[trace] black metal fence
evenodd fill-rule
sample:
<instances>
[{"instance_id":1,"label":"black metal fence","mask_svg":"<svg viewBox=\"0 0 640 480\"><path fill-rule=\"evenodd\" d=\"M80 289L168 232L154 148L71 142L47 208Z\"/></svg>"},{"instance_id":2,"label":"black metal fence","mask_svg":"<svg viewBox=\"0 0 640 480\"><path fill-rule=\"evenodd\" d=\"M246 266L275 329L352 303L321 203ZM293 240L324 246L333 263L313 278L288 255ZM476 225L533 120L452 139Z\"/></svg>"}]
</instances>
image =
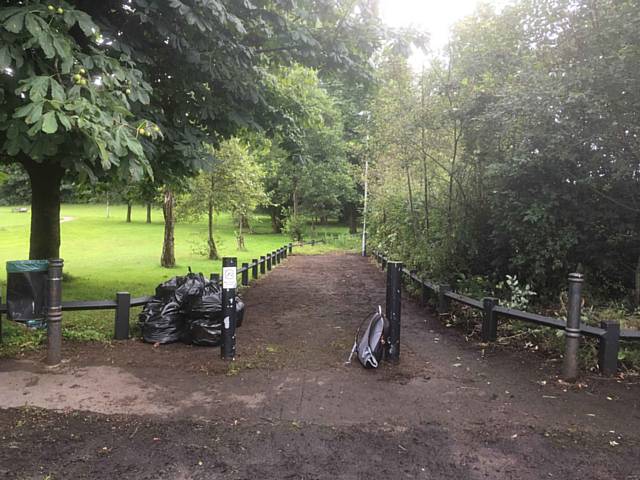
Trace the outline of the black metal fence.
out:
<instances>
[{"instance_id":1,"label":"black metal fence","mask_svg":"<svg viewBox=\"0 0 640 480\"><path fill-rule=\"evenodd\" d=\"M114 310L114 340L124 340L129 339L130 308L144 306L153 298L149 296L131 298L130 292L117 292L115 300L66 301L60 304L61 312L103 310ZM253 259L251 263L243 263L242 267L237 269L237 275L241 276L241 285L245 286L249 285L249 271L253 279L257 279L259 275L258 271L263 274L280 264L293 250L293 244L289 243L257 259ZM2 315L7 313L7 304L0 304L0 343L2 339L1 321ZM212 281L219 283L220 279L218 273L212 273L210 277ZM314 244L319 242L314 240ZM0 295L0 303L2 299Z\"/></svg>"},{"instance_id":2,"label":"black metal fence","mask_svg":"<svg viewBox=\"0 0 640 480\"><path fill-rule=\"evenodd\" d=\"M477 299L452 291L451 286L446 284L438 284L420 277L415 270L402 268L402 276L419 287L421 291L421 301L424 306L432 299L436 300L438 313L445 314L450 312L451 302L457 302L473 309L479 310L482 314L481 334L483 342L497 341L498 323L500 318L512 319L557 329L564 330L567 337L579 338L583 336L592 337L599 339L599 345L598 354L600 371L606 375L613 375L617 370L618 355L621 340L634 341L640 340L640 330L621 329L619 322L609 320L601 322L600 327L591 326L581 322L579 306L581 302L580 296L574 299L570 298L570 303L578 307L569 310L568 321L518 310L499 305L499 300L492 297ZM378 252L373 252L374 257L384 270L387 266L389 259ZM573 378L572 372L565 372L565 376ZM577 281L576 277L570 276L570 283Z\"/></svg>"}]
</instances>

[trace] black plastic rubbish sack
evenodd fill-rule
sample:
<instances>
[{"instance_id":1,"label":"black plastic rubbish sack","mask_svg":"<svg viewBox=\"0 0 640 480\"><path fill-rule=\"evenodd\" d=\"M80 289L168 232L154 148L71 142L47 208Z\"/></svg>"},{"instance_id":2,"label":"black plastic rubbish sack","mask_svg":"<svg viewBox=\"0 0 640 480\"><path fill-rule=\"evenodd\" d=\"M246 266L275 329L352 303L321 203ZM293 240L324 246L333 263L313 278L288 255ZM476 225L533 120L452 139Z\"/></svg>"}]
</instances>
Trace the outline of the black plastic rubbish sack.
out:
<instances>
[{"instance_id":1,"label":"black plastic rubbish sack","mask_svg":"<svg viewBox=\"0 0 640 480\"><path fill-rule=\"evenodd\" d=\"M23 323L30 327L42 327L46 325L48 260L26 260L24 261L10 261L6 263L7 277L7 315L9 319Z\"/></svg>"},{"instance_id":2,"label":"black plastic rubbish sack","mask_svg":"<svg viewBox=\"0 0 640 480\"><path fill-rule=\"evenodd\" d=\"M157 298L167 302L172 300L175 293L176 289L184 283L184 277L177 276L161 284L156 287L155 296Z\"/></svg>"},{"instance_id":3,"label":"black plastic rubbish sack","mask_svg":"<svg viewBox=\"0 0 640 480\"><path fill-rule=\"evenodd\" d=\"M186 333L186 324L184 319L181 314L181 307L177 302L173 301L164 304L158 301L151 300L140 315L142 334L145 341L151 343L161 343L159 344L173 343L182 340Z\"/></svg>"},{"instance_id":4,"label":"black plastic rubbish sack","mask_svg":"<svg viewBox=\"0 0 640 480\"><path fill-rule=\"evenodd\" d=\"M174 295L177 302L181 304L187 304L190 302L195 301L201 297L204 291L205 283L209 283L204 278L202 274L189 273L184 279L181 285L176 288Z\"/></svg>"},{"instance_id":5,"label":"black plastic rubbish sack","mask_svg":"<svg viewBox=\"0 0 640 480\"><path fill-rule=\"evenodd\" d=\"M222 333L221 290L218 285L206 279L200 274L189 273L186 277L175 277L160 285L156 289L156 295L145 307L139 316L139 320L144 340L151 343L170 343L180 341L202 346L220 346L222 341ZM237 327L241 326L244 313L244 303L236 296Z\"/></svg>"}]
</instances>

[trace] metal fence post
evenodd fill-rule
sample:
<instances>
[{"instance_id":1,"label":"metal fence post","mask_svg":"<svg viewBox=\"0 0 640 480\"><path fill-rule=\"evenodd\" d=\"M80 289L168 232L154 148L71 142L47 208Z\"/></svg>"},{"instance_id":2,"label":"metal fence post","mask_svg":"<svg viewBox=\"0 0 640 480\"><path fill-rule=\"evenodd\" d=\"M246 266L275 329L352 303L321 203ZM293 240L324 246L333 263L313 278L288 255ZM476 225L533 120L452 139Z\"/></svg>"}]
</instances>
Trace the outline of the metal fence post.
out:
<instances>
[{"instance_id":1,"label":"metal fence post","mask_svg":"<svg viewBox=\"0 0 640 480\"><path fill-rule=\"evenodd\" d=\"M283 246L282 250L283 258L286 259L287 257L287 249L286 245L284 246Z\"/></svg>"},{"instance_id":2,"label":"metal fence post","mask_svg":"<svg viewBox=\"0 0 640 480\"><path fill-rule=\"evenodd\" d=\"M387 259L383 256L381 259L381 266L382 270L385 270L387 266Z\"/></svg>"},{"instance_id":3,"label":"metal fence post","mask_svg":"<svg viewBox=\"0 0 640 480\"><path fill-rule=\"evenodd\" d=\"M292 254L293 245L294 244L290 243L288 245L288 253L291 254Z\"/></svg>"},{"instance_id":4,"label":"metal fence post","mask_svg":"<svg viewBox=\"0 0 640 480\"><path fill-rule=\"evenodd\" d=\"M483 305L482 334L482 338L483 342L492 342L497 340L497 328L498 324L497 319L497 315L494 309L497 304L498 306L498 298L487 297L482 299Z\"/></svg>"},{"instance_id":5,"label":"metal fence post","mask_svg":"<svg viewBox=\"0 0 640 480\"><path fill-rule=\"evenodd\" d=\"M438 314L444 314L449 313L450 309L450 299L445 294L451 291L451 286L448 284L440 284L438 290Z\"/></svg>"},{"instance_id":6,"label":"metal fence post","mask_svg":"<svg viewBox=\"0 0 640 480\"><path fill-rule=\"evenodd\" d=\"M264 256L260 256L260 274L263 275L266 273L266 257Z\"/></svg>"},{"instance_id":7,"label":"metal fence post","mask_svg":"<svg viewBox=\"0 0 640 480\"><path fill-rule=\"evenodd\" d=\"M234 360L236 352L236 306L237 270L237 258L233 257L226 257L223 259L222 280L222 311L223 323L222 334L223 340L221 348L221 355L224 360Z\"/></svg>"},{"instance_id":8,"label":"metal fence post","mask_svg":"<svg viewBox=\"0 0 640 480\"><path fill-rule=\"evenodd\" d=\"M254 280L258 278L258 260L256 259L252 259L252 279L254 279Z\"/></svg>"},{"instance_id":9,"label":"metal fence post","mask_svg":"<svg viewBox=\"0 0 640 480\"><path fill-rule=\"evenodd\" d=\"M620 333L620 323L613 321L601 321L601 328L605 329L605 334L600 338L598 355L599 357L599 366L601 374L608 376L614 375L617 373Z\"/></svg>"},{"instance_id":10,"label":"metal fence post","mask_svg":"<svg viewBox=\"0 0 640 480\"><path fill-rule=\"evenodd\" d=\"M0 345L3 341L3 337L2 322L2 312L0 312ZM2 296L0 293L0 306L2 303Z\"/></svg>"},{"instance_id":11,"label":"metal fence post","mask_svg":"<svg viewBox=\"0 0 640 480\"><path fill-rule=\"evenodd\" d=\"M61 329L62 313L62 304L61 306L62 290L63 259L50 259L48 271L48 296L47 325L47 357L46 361L48 365L53 366L61 363L61 355L62 333Z\"/></svg>"},{"instance_id":12,"label":"metal fence post","mask_svg":"<svg viewBox=\"0 0 640 480\"><path fill-rule=\"evenodd\" d=\"M249 265L248 263L244 263L242 264L242 268L241 281L243 286L248 286L249 284Z\"/></svg>"},{"instance_id":13,"label":"metal fence post","mask_svg":"<svg viewBox=\"0 0 640 480\"><path fill-rule=\"evenodd\" d=\"M272 267L275 267L278 263L277 254L276 256L276 251L272 251Z\"/></svg>"},{"instance_id":14,"label":"metal fence post","mask_svg":"<svg viewBox=\"0 0 640 480\"><path fill-rule=\"evenodd\" d=\"M427 286L423 283L420 284L421 288L421 306L425 308L428 304L429 300L429 290Z\"/></svg>"},{"instance_id":15,"label":"metal fence post","mask_svg":"<svg viewBox=\"0 0 640 480\"><path fill-rule=\"evenodd\" d=\"M127 340L129 337L129 330L130 310L131 296L129 292L116 292L116 303L115 318L114 339L117 340Z\"/></svg>"},{"instance_id":16,"label":"metal fence post","mask_svg":"<svg viewBox=\"0 0 640 480\"><path fill-rule=\"evenodd\" d=\"M311 245L312 247L315 246L315 239L312 239L311 241Z\"/></svg>"},{"instance_id":17,"label":"metal fence post","mask_svg":"<svg viewBox=\"0 0 640 480\"><path fill-rule=\"evenodd\" d=\"M267 254L266 259L266 266L268 271L270 271L272 268L272 259L271 254Z\"/></svg>"},{"instance_id":18,"label":"metal fence post","mask_svg":"<svg viewBox=\"0 0 640 480\"><path fill-rule=\"evenodd\" d=\"M389 333L387 355L387 359L394 363L398 363L400 359L400 344L401 322L401 290L402 262L389 262L389 267L387 277L387 299L388 297L387 309L389 325Z\"/></svg>"},{"instance_id":19,"label":"metal fence post","mask_svg":"<svg viewBox=\"0 0 640 480\"><path fill-rule=\"evenodd\" d=\"M568 309L567 321L565 329L565 348L563 364L563 378L567 381L572 381L576 379L578 374L578 353L581 335L580 327L581 315L581 292L584 279L582 274L578 273L571 273L569 276Z\"/></svg>"}]
</instances>

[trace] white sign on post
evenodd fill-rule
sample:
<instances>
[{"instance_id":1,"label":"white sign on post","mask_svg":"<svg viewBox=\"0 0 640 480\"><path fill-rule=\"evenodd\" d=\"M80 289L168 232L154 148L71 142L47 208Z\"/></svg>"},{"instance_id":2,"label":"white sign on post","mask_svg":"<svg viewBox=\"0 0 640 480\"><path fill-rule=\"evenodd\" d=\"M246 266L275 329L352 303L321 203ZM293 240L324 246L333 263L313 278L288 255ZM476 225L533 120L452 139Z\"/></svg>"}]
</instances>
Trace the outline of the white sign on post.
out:
<instances>
[{"instance_id":1,"label":"white sign on post","mask_svg":"<svg viewBox=\"0 0 640 480\"><path fill-rule=\"evenodd\" d=\"M237 271L236 267L223 267L222 283L223 289L233 289L237 288Z\"/></svg>"}]
</instances>

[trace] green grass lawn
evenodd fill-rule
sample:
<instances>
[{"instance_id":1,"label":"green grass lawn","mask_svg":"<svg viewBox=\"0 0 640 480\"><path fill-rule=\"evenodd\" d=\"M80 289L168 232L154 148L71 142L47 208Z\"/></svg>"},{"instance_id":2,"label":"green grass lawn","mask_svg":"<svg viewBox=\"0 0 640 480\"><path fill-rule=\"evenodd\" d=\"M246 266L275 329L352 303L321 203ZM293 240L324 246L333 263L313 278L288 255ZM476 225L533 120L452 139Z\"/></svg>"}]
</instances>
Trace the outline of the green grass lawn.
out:
<instances>
[{"instance_id":1,"label":"green grass lawn","mask_svg":"<svg viewBox=\"0 0 640 480\"><path fill-rule=\"evenodd\" d=\"M196 272L210 273L221 271L221 261L209 261L206 256L207 225L205 220L193 223L178 223L175 231L176 269L164 269L159 265L163 236L162 211L153 210L151 224L146 224L146 209L141 206L134 206L131 223L125 223L126 206L111 206L108 219L105 205L62 205L61 216L68 219L61 224L61 256L64 260L65 280L63 284L63 300L89 300L114 299L116 291L129 291L133 296L152 295L156 285L173 276L186 273L189 266ZM291 240L283 234L272 234L269 217L258 215L251 222L252 232L245 237L246 251L237 251L234 228L230 215L222 213L216 217L215 234L220 256L236 256L240 265L285 245ZM30 215L26 213L14 213L11 207L0 207L0 291L6 299L6 261L28 259L29 229ZM66 339L93 340L107 340L112 336L113 311L64 313L64 334ZM4 342L0 349L0 355L10 355L21 349L38 346L43 336L42 332L27 331L23 327L3 319ZM327 245L309 246L293 249L297 253L319 253L333 250L357 248L358 240L354 238L338 240ZM332 225L317 227L315 236L320 239L325 233L346 234L346 226ZM132 310L132 324L136 321Z\"/></svg>"}]
</instances>

